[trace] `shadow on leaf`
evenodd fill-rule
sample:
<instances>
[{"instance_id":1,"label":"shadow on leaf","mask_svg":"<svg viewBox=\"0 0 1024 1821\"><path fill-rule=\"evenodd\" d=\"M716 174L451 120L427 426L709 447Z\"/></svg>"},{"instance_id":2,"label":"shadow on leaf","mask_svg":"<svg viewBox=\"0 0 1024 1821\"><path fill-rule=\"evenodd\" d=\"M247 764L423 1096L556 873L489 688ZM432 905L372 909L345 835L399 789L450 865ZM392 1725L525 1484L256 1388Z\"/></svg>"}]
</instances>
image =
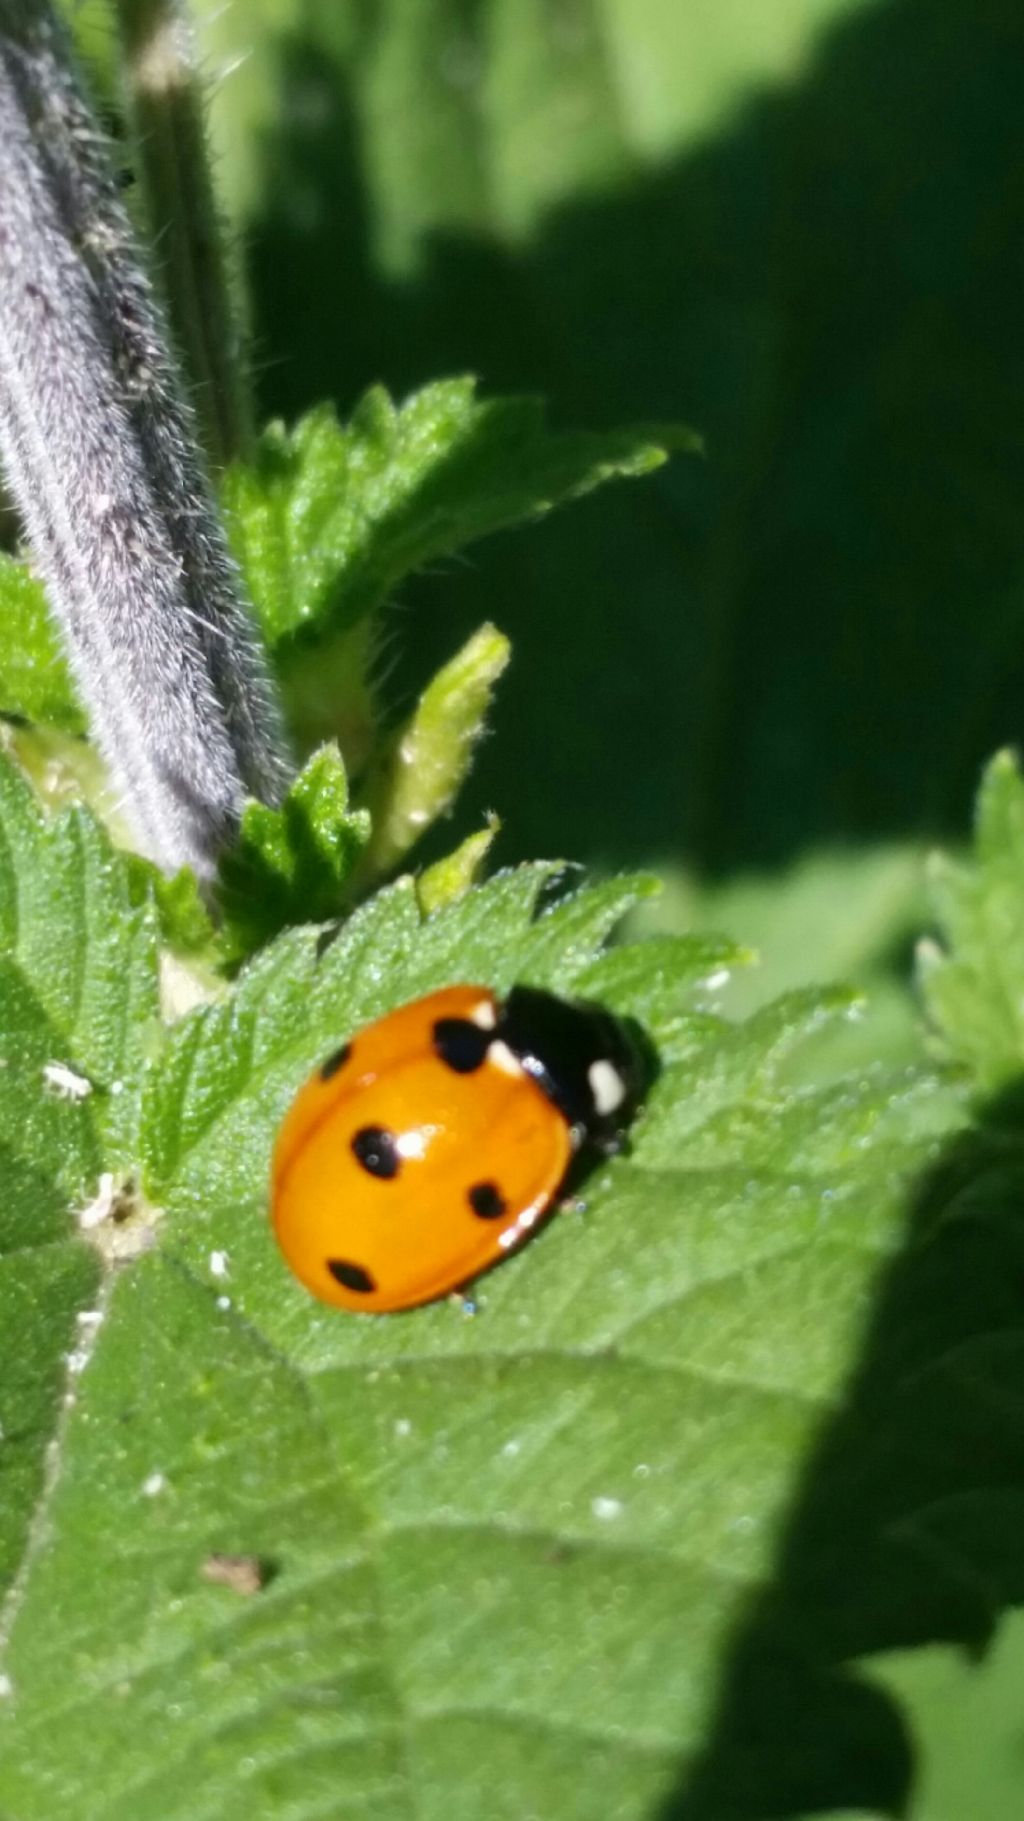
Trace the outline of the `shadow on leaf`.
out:
<instances>
[{"instance_id":1,"label":"shadow on leaf","mask_svg":"<svg viewBox=\"0 0 1024 1821\"><path fill-rule=\"evenodd\" d=\"M918 1187L903 1251L886 1275L844 1406L828 1422L789 1517L772 1580L759 1597L735 1637L708 1745L659 1814L658 1821L748 1821L848 1808L903 1814L915 1782L914 1755L898 1711L885 1694L856 1677L857 1660L940 1641L984 1655L1003 1611L1024 1599L1024 1214L1024 1079L988 1105L974 1128L953 1142Z\"/></svg>"}]
</instances>

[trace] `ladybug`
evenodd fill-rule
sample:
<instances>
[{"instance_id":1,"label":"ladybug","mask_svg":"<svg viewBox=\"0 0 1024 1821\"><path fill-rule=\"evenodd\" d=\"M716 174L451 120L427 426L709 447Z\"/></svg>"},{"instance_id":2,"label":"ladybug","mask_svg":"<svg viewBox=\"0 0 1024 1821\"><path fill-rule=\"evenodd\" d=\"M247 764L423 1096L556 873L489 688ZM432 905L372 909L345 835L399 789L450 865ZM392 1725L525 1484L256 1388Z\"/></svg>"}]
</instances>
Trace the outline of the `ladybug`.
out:
<instances>
[{"instance_id":1,"label":"ladybug","mask_svg":"<svg viewBox=\"0 0 1024 1821\"><path fill-rule=\"evenodd\" d=\"M347 1309L378 1313L408 1309L460 1289L521 1243L551 1209L575 1157L587 1146L606 1155L619 1149L642 1088L639 1050L621 1023L597 1004L565 1001L537 988L516 985L504 1000L483 986L454 984L409 1003L366 1026L328 1057L297 1094L279 1130L272 1166L272 1216L276 1237L292 1271L317 1298Z\"/></svg>"}]
</instances>

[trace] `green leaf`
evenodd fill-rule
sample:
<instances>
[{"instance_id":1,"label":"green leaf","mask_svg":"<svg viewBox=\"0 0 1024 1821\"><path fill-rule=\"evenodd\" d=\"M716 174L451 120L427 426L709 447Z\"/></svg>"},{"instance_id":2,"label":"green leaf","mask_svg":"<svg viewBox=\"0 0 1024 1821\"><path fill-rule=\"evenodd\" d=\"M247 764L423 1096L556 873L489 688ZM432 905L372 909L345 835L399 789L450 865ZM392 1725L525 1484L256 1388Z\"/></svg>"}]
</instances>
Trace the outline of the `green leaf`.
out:
<instances>
[{"instance_id":1,"label":"green leaf","mask_svg":"<svg viewBox=\"0 0 1024 1821\"><path fill-rule=\"evenodd\" d=\"M126 853L124 857L136 899L140 902L151 896L158 917L161 942L178 955L216 962L218 949L218 935L202 897L195 874L187 867L169 877L144 857L135 853Z\"/></svg>"},{"instance_id":2,"label":"green leaf","mask_svg":"<svg viewBox=\"0 0 1024 1821\"><path fill-rule=\"evenodd\" d=\"M907 1190L959 1111L936 1078L879 1073L819 1092L785 1085L793 1050L846 1001L804 992L732 1026L714 1011L716 983L743 952L710 938L665 938L607 951L606 937L651 883L619 879L557 897L565 869L539 865L507 872L423 918L409 879L376 896L324 943L314 929L288 932L250 962L224 1000L181 1019L145 1080L139 1151L144 1191L160 1207L159 1254L120 1269L61 1436L54 1481L11 1621L3 1669L13 1692L0 1706L0 1811L42 1821L71 1806L83 1821L221 1821L336 1813L517 1818L526 1813L652 1821L710 1743L738 1628L772 1569L792 1499L862 1342L866 1303L901 1242ZM647 1023L664 1063L626 1156L593 1168L575 1204L481 1284L475 1320L444 1304L394 1318L352 1318L310 1302L277 1255L266 1222L266 1178L275 1127L301 1080L353 1029L409 997L458 978L594 993ZM223 1584L223 1557L245 1567L238 1585Z\"/></svg>"},{"instance_id":3,"label":"green leaf","mask_svg":"<svg viewBox=\"0 0 1024 1821\"><path fill-rule=\"evenodd\" d=\"M0 749L12 759L21 773L30 781L38 801L50 812L82 804L98 815L118 847L130 846L132 836L110 782L106 766L96 747L87 739L44 725L11 723L0 726Z\"/></svg>"},{"instance_id":4,"label":"green leaf","mask_svg":"<svg viewBox=\"0 0 1024 1821\"><path fill-rule=\"evenodd\" d=\"M55 1533L72 1547L42 1548L15 1627L21 1641L9 1653L18 1746L0 1770L4 1804L28 1814L54 1814L73 1764L80 1764L79 1813L115 1817L224 1815L294 1813L333 1786L370 1815L396 1779L389 1739L395 1700L384 1673L371 1667L380 1624L361 1557L365 1518L342 1494L327 1430L310 1411L300 1378L229 1314L218 1312L208 1291L165 1261L150 1259L117 1283L81 1392L81 1415L66 1438L52 1514ZM204 1564L213 1553L250 1554L271 1578L265 1592L249 1601L204 1579ZM37 1591L67 1612L63 1654L54 1660L55 1632L31 1618ZM60 1748L42 1752L38 1726L60 1711ZM243 1460L236 1450L250 1431L261 1438Z\"/></svg>"},{"instance_id":5,"label":"green leaf","mask_svg":"<svg viewBox=\"0 0 1024 1821\"><path fill-rule=\"evenodd\" d=\"M460 11L456 0L424 0L416 7L389 4L372 30L341 8L320 14L307 26L318 75L326 63L335 82L358 86L373 257L390 272L405 274L429 259L432 236L460 233L520 241L527 227L541 225L560 200L613 189L731 118L747 96L774 81L792 82L806 66L821 26L857 8L850 0L781 0L755 20L726 10L690 15L659 0L621 0L582 5L555 31L542 8L506 3L484 20ZM281 64L303 17L298 0L260 0L253 13L268 29L252 31L253 55L236 82L223 84L210 99L223 144L224 183L234 206L247 218L274 202L275 171L261 154L266 140L279 144ZM236 56L241 40L237 24L212 0L199 0L202 36L211 58ZM303 196L315 219L295 224L295 232L323 230L323 201L309 171ZM303 121L302 144L317 151L322 122ZM283 290L288 276L273 274Z\"/></svg>"},{"instance_id":6,"label":"green leaf","mask_svg":"<svg viewBox=\"0 0 1024 1821\"><path fill-rule=\"evenodd\" d=\"M731 1017L745 1016L780 993L822 981L841 980L857 987L871 1006L870 1020L849 1019L827 1026L800 1054L799 1065L803 1078L816 1081L883 1060L891 1065L915 1062L921 1051L921 1011L912 976L912 946L929 919L924 852L914 844L849 849L824 848L804 855L789 868L769 873L745 872L722 882L709 882L682 868L667 869L664 898L638 911L632 929L683 930L708 926L734 933L755 951L760 965L735 972L720 1001Z\"/></svg>"},{"instance_id":7,"label":"green leaf","mask_svg":"<svg viewBox=\"0 0 1024 1821\"><path fill-rule=\"evenodd\" d=\"M923 944L920 954L921 979L926 1001L948 1053L966 1065L981 1089L997 1089L1024 1070L1024 786L1015 756L1005 751L990 763L982 783L977 803L974 854L962 864L937 855L931 866L932 896L943 942Z\"/></svg>"},{"instance_id":8,"label":"green leaf","mask_svg":"<svg viewBox=\"0 0 1024 1821\"><path fill-rule=\"evenodd\" d=\"M483 625L429 683L408 722L390 738L366 785L364 795L373 822L361 872L371 878L389 873L433 822L448 811L471 765L473 749L482 734L495 687L511 656L509 641L494 626Z\"/></svg>"},{"instance_id":9,"label":"green leaf","mask_svg":"<svg viewBox=\"0 0 1024 1821\"><path fill-rule=\"evenodd\" d=\"M662 463L670 450L696 447L692 432L665 428L589 434L547 431L540 402L530 399L478 400L473 379L455 379L428 385L397 408L379 386L366 393L346 427L339 424L331 406L317 407L290 431L276 423L265 430L252 463L235 465L224 478L223 497L231 538L267 638L290 680L291 643L299 633L318 642L345 640L412 571L452 554L484 535L538 516L614 477L644 474ZM349 699L366 658L358 644L344 647L353 683L336 676L334 704L318 696L316 710L330 721L329 732L362 713L362 702ZM309 682L309 659L297 650L295 677Z\"/></svg>"},{"instance_id":10,"label":"green leaf","mask_svg":"<svg viewBox=\"0 0 1024 1821\"><path fill-rule=\"evenodd\" d=\"M963 1652L939 1646L877 1659L865 1666L871 1679L899 1698L906 1714L915 1746L917 1770L912 1799L905 1811L908 1821L958 1821L969 1815L972 1821L1004 1821L1019 1809L1021 1786L1021 1702L1024 1689L1024 1616L1019 1612L1009 1615L981 1659Z\"/></svg>"},{"instance_id":11,"label":"green leaf","mask_svg":"<svg viewBox=\"0 0 1024 1821\"><path fill-rule=\"evenodd\" d=\"M0 1147L4 1177L5 1225L15 1222L26 1232L39 1236L23 1247L8 1242L6 1231L0 1241L0 1332L5 1337L3 1382L0 1386L0 1432L3 1442L0 1478L0 1600L7 1594L23 1562L33 1514L39 1509L44 1484L46 1453L56 1434L68 1381L67 1360L88 1330L77 1321L94 1296L100 1274L98 1262L86 1248L65 1238L66 1206L45 1176L34 1177L24 1171L5 1144Z\"/></svg>"},{"instance_id":12,"label":"green leaf","mask_svg":"<svg viewBox=\"0 0 1024 1821\"><path fill-rule=\"evenodd\" d=\"M159 1044L155 916L149 900L136 901L128 871L91 817L74 808L47 823L25 783L7 759L0 759L0 1165L3 1177L0 1242L0 1597L18 1576L43 1488L47 1457L62 1418L69 1366L93 1329L78 1322L97 1294L100 1273L97 1255L79 1240L71 1211L95 1196L102 1172L124 1171L137 1157L143 1080Z\"/></svg>"},{"instance_id":13,"label":"green leaf","mask_svg":"<svg viewBox=\"0 0 1024 1821\"><path fill-rule=\"evenodd\" d=\"M217 893L222 914L221 949L230 961L237 961L292 922L325 921L340 914L356 862L364 849L370 832L370 818L364 810L350 811L346 771L336 745L322 747L307 763L278 809L251 800L245 807L237 843L221 858Z\"/></svg>"},{"instance_id":14,"label":"green leaf","mask_svg":"<svg viewBox=\"0 0 1024 1821\"><path fill-rule=\"evenodd\" d=\"M462 897L479 878L490 849L500 830L500 820L491 813L484 828L465 838L455 850L425 869L416 879L417 898L421 911L427 915Z\"/></svg>"},{"instance_id":15,"label":"green leaf","mask_svg":"<svg viewBox=\"0 0 1024 1821\"><path fill-rule=\"evenodd\" d=\"M86 723L48 614L43 586L25 563L0 550L0 714L15 716L69 733L81 733Z\"/></svg>"},{"instance_id":16,"label":"green leaf","mask_svg":"<svg viewBox=\"0 0 1024 1821\"><path fill-rule=\"evenodd\" d=\"M160 1042L156 963L156 919L151 901L139 896L130 865L115 853L100 826L87 811L72 807L49 821L40 812L27 785L9 761L0 758L0 950L11 999L3 1027L8 1067L0 1080L0 1092L26 1093L34 1109L12 1112L11 1137L31 1160L38 1154L34 1119L38 1113L44 1150L54 1145L51 1097L41 1093L35 1064L50 1061L81 1079L86 1090L79 1096L83 1129L102 1139L107 1159L127 1163L136 1151L142 1076ZM84 1151L55 1144L60 1179L77 1187L87 1180L95 1155L92 1138Z\"/></svg>"}]
</instances>

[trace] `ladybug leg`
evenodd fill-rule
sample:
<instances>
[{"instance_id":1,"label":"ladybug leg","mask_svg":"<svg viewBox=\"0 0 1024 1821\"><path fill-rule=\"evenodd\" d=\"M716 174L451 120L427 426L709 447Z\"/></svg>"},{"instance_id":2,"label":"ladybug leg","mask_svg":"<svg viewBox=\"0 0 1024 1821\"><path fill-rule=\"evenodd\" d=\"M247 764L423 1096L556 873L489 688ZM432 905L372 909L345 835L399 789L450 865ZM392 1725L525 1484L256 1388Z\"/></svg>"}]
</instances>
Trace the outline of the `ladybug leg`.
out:
<instances>
[{"instance_id":1,"label":"ladybug leg","mask_svg":"<svg viewBox=\"0 0 1024 1821\"><path fill-rule=\"evenodd\" d=\"M609 1158L622 1154L628 1150L628 1134L622 1130L599 1134L595 1134L591 1140L592 1147L600 1157Z\"/></svg>"},{"instance_id":2,"label":"ladybug leg","mask_svg":"<svg viewBox=\"0 0 1024 1821\"><path fill-rule=\"evenodd\" d=\"M559 1197L555 1210L559 1215L574 1214L586 1214L588 1205L585 1197L576 1191L568 1191Z\"/></svg>"},{"instance_id":3,"label":"ladybug leg","mask_svg":"<svg viewBox=\"0 0 1024 1821\"><path fill-rule=\"evenodd\" d=\"M470 1288L453 1291L448 1299L451 1306L460 1311L463 1316L468 1319L476 1316L479 1312L479 1303Z\"/></svg>"}]
</instances>

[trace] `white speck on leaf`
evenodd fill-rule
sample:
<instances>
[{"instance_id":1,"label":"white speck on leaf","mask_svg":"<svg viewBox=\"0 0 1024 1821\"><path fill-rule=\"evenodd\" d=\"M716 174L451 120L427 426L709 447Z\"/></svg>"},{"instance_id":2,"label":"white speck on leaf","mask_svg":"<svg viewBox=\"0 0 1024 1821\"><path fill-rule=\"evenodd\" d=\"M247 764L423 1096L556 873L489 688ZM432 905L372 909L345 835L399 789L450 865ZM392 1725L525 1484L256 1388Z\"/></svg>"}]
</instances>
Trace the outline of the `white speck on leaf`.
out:
<instances>
[{"instance_id":1,"label":"white speck on leaf","mask_svg":"<svg viewBox=\"0 0 1024 1821\"><path fill-rule=\"evenodd\" d=\"M78 1074L66 1064L57 1062L48 1062L43 1067L42 1073L45 1086L54 1097L73 1102L83 1101L93 1093L93 1085L87 1078Z\"/></svg>"},{"instance_id":2,"label":"white speck on leaf","mask_svg":"<svg viewBox=\"0 0 1024 1821\"><path fill-rule=\"evenodd\" d=\"M613 1521L621 1516L624 1508L621 1500L606 1496L597 1496L592 1500L591 1509L593 1516L600 1521Z\"/></svg>"},{"instance_id":3,"label":"white speck on leaf","mask_svg":"<svg viewBox=\"0 0 1024 1821\"><path fill-rule=\"evenodd\" d=\"M227 1276L229 1267L228 1252L221 1250L215 1250L210 1253L209 1260L209 1269L212 1276L216 1278L221 1279Z\"/></svg>"},{"instance_id":4,"label":"white speck on leaf","mask_svg":"<svg viewBox=\"0 0 1024 1821\"><path fill-rule=\"evenodd\" d=\"M113 1173L105 1172L100 1175L96 1195L79 1213L78 1217L80 1226L87 1230L97 1226L108 1217L112 1210L115 1198L115 1178Z\"/></svg>"},{"instance_id":5,"label":"white speck on leaf","mask_svg":"<svg viewBox=\"0 0 1024 1821\"><path fill-rule=\"evenodd\" d=\"M142 1486L143 1495L149 1498L157 1497L166 1487L167 1482L164 1474L159 1471L155 1471L147 1477Z\"/></svg>"}]
</instances>

